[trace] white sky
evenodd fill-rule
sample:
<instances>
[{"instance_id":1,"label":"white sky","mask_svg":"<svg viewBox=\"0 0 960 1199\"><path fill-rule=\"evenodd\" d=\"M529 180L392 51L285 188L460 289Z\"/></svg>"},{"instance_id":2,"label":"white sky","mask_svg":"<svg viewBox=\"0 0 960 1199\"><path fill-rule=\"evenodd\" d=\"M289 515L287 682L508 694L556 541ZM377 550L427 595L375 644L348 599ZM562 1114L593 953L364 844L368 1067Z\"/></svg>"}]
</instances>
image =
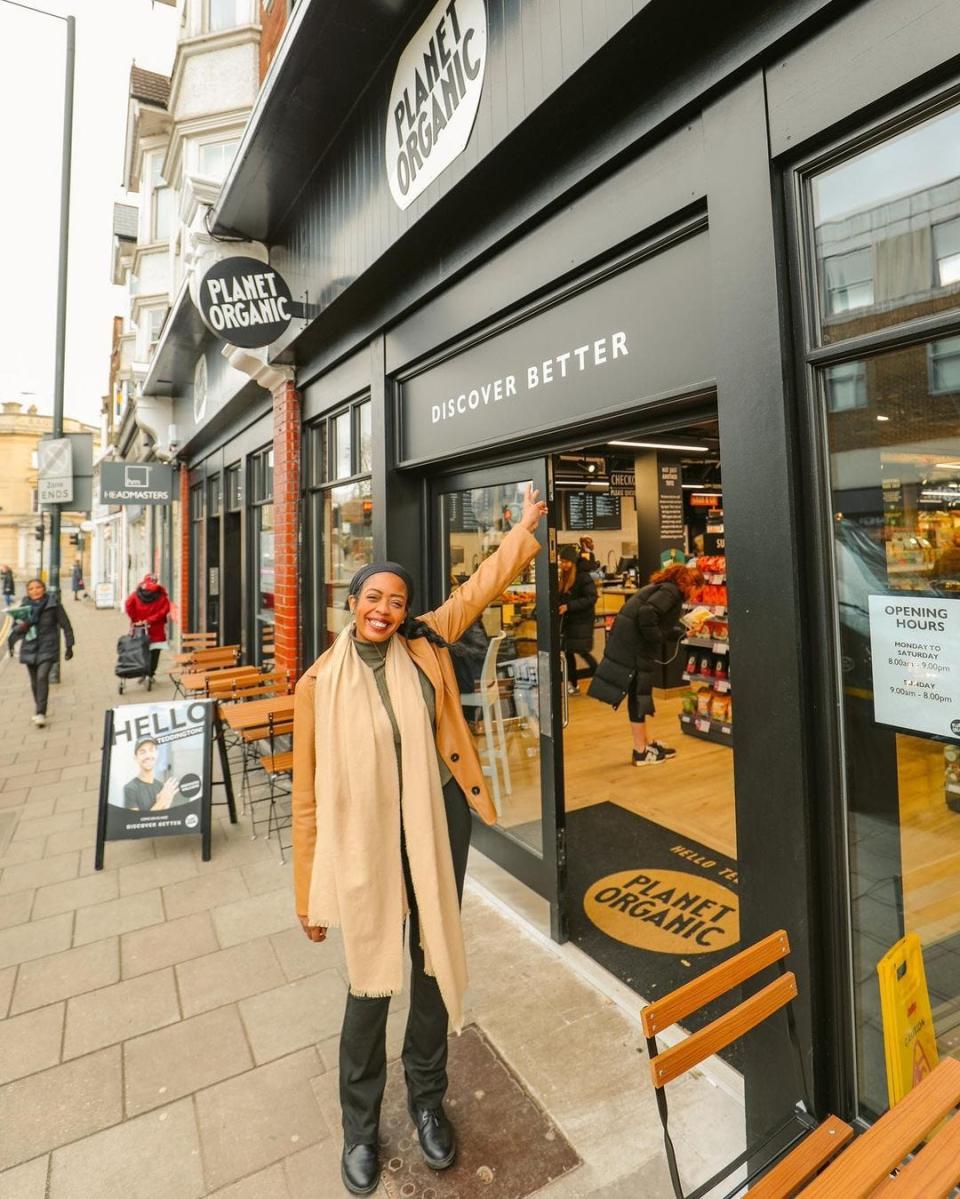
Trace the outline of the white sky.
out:
<instances>
[{"instance_id":1,"label":"white sky","mask_svg":"<svg viewBox=\"0 0 960 1199\"><path fill-rule=\"evenodd\" d=\"M52 13L76 16L76 58L64 414L98 425L101 399L108 389L112 318L123 313L124 291L110 284L113 201L129 201L121 185L130 68L133 63L168 75L172 67L177 31L177 10L151 0L28 0ZM0 290L0 401L15 400L52 412L56 313L65 22L19 9L0 0L0 44L5 50L0 82L0 223L4 285Z\"/></svg>"}]
</instances>

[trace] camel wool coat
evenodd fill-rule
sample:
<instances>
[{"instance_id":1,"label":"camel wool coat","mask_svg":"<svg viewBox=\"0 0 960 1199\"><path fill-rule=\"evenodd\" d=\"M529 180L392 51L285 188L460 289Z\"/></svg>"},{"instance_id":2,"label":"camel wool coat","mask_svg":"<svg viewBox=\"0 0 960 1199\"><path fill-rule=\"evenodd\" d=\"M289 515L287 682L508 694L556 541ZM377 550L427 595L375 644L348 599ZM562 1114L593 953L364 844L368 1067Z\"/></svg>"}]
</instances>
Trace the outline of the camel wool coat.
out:
<instances>
[{"instance_id":1,"label":"camel wool coat","mask_svg":"<svg viewBox=\"0 0 960 1199\"><path fill-rule=\"evenodd\" d=\"M489 825L495 822L496 814L460 701L460 690L449 651L420 637L403 645L433 686L436 694L436 747L466 797L469 806ZM315 754L315 695L317 672L323 668L326 652L302 675L295 688L292 802L293 862L296 910L299 915L307 914L316 839ZM456 642L492 601L521 573L541 548L536 536L516 524L502 541L496 552L484 561L474 573L441 607L420 617L450 643Z\"/></svg>"}]
</instances>

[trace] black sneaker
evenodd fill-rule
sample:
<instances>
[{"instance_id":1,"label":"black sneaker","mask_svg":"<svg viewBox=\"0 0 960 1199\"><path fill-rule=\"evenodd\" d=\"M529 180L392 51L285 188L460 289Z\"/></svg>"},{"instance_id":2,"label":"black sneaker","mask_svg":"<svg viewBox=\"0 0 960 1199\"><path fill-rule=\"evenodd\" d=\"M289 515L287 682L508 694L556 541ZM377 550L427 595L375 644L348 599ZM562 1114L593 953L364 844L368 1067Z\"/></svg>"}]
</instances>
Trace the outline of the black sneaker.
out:
<instances>
[{"instance_id":1,"label":"black sneaker","mask_svg":"<svg viewBox=\"0 0 960 1199\"><path fill-rule=\"evenodd\" d=\"M657 740L650 743L650 744L662 752L662 753L667 759L675 757L678 754L676 749L665 745Z\"/></svg>"},{"instance_id":2,"label":"black sneaker","mask_svg":"<svg viewBox=\"0 0 960 1199\"><path fill-rule=\"evenodd\" d=\"M650 743L645 751L641 753L641 751L633 750L633 765L637 767L646 766L660 763L667 760L667 754L655 743Z\"/></svg>"}]
</instances>

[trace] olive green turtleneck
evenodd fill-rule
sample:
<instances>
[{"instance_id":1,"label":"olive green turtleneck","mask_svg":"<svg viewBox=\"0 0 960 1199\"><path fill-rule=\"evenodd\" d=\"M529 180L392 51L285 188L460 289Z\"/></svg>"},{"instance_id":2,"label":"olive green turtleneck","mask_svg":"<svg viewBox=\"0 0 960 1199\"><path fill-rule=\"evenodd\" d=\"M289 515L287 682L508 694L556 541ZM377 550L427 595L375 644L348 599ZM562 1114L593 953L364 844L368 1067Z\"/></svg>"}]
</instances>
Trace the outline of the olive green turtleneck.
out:
<instances>
[{"instance_id":1,"label":"olive green turtleneck","mask_svg":"<svg viewBox=\"0 0 960 1199\"><path fill-rule=\"evenodd\" d=\"M397 760L399 769L401 761L401 738L400 731L387 685L385 668L386 648L378 643L364 641L354 636L354 644L361 659L373 672L377 687L392 727ZM436 699L434 687L422 670L416 668L431 725L435 729L436 721ZM453 776L438 750L437 755L441 786L446 786Z\"/></svg>"}]
</instances>

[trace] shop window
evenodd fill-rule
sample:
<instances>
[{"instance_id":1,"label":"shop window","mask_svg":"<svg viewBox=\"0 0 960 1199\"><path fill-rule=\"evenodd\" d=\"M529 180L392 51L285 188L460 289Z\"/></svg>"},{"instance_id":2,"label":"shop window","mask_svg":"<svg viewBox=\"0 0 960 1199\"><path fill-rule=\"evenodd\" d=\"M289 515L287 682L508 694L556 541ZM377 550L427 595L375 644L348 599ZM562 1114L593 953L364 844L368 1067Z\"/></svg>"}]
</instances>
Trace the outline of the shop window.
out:
<instances>
[{"instance_id":1,"label":"shop window","mask_svg":"<svg viewBox=\"0 0 960 1199\"><path fill-rule=\"evenodd\" d=\"M227 506L229 510L234 511L243 507L243 476L241 464L237 463L228 467L226 471L226 484Z\"/></svg>"},{"instance_id":2,"label":"shop window","mask_svg":"<svg viewBox=\"0 0 960 1199\"><path fill-rule=\"evenodd\" d=\"M218 516L220 513L222 493L222 489L221 476L218 474L208 480L208 513L211 518Z\"/></svg>"},{"instance_id":3,"label":"shop window","mask_svg":"<svg viewBox=\"0 0 960 1199\"><path fill-rule=\"evenodd\" d=\"M348 478L353 474L352 441L352 415L349 409L332 420L332 439L331 443L333 459L332 464L332 476L336 479Z\"/></svg>"},{"instance_id":4,"label":"shop window","mask_svg":"<svg viewBox=\"0 0 960 1199\"><path fill-rule=\"evenodd\" d=\"M819 287L820 340L828 342L872 332L943 311L956 303L956 295L944 295L944 288L960 282L960 170L955 149L960 142L960 108L953 107L853 155L811 177L809 198L813 221L813 241Z\"/></svg>"},{"instance_id":5,"label":"shop window","mask_svg":"<svg viewBox=\"0 0 960 1199\"><path fill-rule=\"evenodd\" d=\"M931 395L960 393L960 336L934 342L930 345L929 358L929 386Z\"/></svg>"},{"instance_id":6,"label":"shop window","mask_svg":"<svg viewBox=\"0 0 960 1199\"><path fill-rule=\"evenodd\" d=\"M339 631L349 623L349 613L346 607L349 583L357 569L373 561L372 503L370 480L363 480L358 482L331 488L325 493L323 542L324 546L325 620L327 644L331 644Z\"/></svg>"},{"instance_id":7,"label":"shop window","mask_svg":"<svg viewBox=\"0 0 960 1199\"><path fill-rule=\"evenodd\" d=\"M205 143L199 147L198 165L199 173L203 178L221 182L225 179L236 153L239 142L238 138L226 141Z\"/></svg>"},{"instance_id":8,"label":"shop window","mask_svg":"<svg viewBox=\"0 0 960 1199\"><path fill-rule=\"evenodd\" d=\"M372 406L370 400L358 405L358 459L357 468L359 473L366 473L371 471L372 467Z\"/></svg>"},{"instance_id":9,"label":"shop window","mask_svg":"<svg viewBox=\"0 0 960 1199\"><path fill-rule=\"evenodd\" d=\"M827 405L830 412L838 412L867 407L867 394L865 362L852 362L830 367L826 372Z\"/></svg>"},{"instance_id":10,"label":"shop window","mask_svg":"<svg viewBox=\"0 0 960 1199\"><path fill-rule=\"evenodd\" d=\"M190 490L190 498L191 520L202 520L204 515L204 499L202 486L196 485Z\"/></svg>"},{"instance_id":11,"label":"shop window","mask_svg":"<svg viewBox=\"0 0 960 1199\"><path fill-rule=\"evenodd\" d=\"M843 769L848 829L858 1081L861 1109L872 1117L888 1106L877 962L906 932L919 935L941 1055L957 1051L952 1031L960 1022L960 906L956 883L956 863L960 861L960 757L950 679L956 677L955 639L960 633L960 433L955 396L945 394L960 387L960 341L958 337L881 352L870 363L870 402L877 419L850 423L831 401L836 394L854 394L849 379L836 391L837 366L822 374L829 462L843 731Z\"/></svg>"},{"instance_id":12,"label":"shop window","mask_svg":"<svg viewBox=\"0 0 960 1199\"><path fill-rule=\"evenodd\" d=\"M827 314L832 316L871 305L874 301L872 254L870 248L854 250L846 254L833 256L824 260L825 300Z\"/></svg>"},{"instance_id":13,"label":"shop window","mask_svg":"<svg viewBox=\"0 0 960 1199\"><path fill-rule=\"evenodd\" d=\"M253 504L265 503L273 498L273 466L274 456L272 447L268 447L251 457L251 499Z\"/></svg>"}]
</instances>

